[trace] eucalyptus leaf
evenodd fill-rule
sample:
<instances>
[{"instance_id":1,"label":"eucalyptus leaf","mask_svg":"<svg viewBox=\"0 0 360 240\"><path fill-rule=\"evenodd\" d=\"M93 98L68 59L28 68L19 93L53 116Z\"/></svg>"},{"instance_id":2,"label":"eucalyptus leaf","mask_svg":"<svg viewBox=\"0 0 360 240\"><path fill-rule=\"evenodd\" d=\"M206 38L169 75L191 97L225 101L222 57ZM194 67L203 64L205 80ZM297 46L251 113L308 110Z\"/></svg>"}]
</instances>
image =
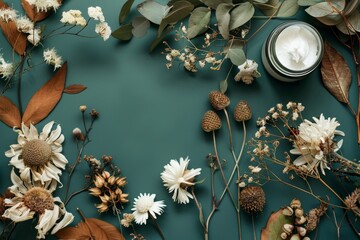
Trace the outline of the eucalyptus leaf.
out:
<instances>
[{"instance_id":1,"label":"eucalyptus leaf","mask_svg":"<svg viewBox=\"0 0 360 240\"><path fill-rule=\"evenodd\" d=\"M150 26L150 24L149 20L142 16L138 16L134 18L132 22L132 27L133 25L132 32L133 36L138 37L143 37L147 32Z\"/></svg>"},{"instance_id":2,"label":"eucalyptus leaf","mask_svg":"<svg viewBox=\"0 0 360 240\"><path fill-rule=\"evenodd\" d=\"M305 9L306 12L310 15L316 18L321 17L323 17L332 14L338 15L340 14L336 12L338 11L342 11L344 9L345 5L345 0L340 0L342 1L331 2L333 3L326 2L322 2L311 6ZM337 11L334 9L335 7L337 10Z\"/></svg>"},{"instance_id":3,"label":"eucalyptus leaf","mask_svg":"<svg viewBox=\"0 0 360 240\"><path fill-rule=\"evenodd\" d=\"M201 6L199 5L203 5L203 4L200 0L186 0L189 2L195 6L193 7ZM170 0L167 4L168 6L172 6L175 2L180 1L184 1L182 0Z\"/></svg>"},{"instance_id":4,"label":"eucalyptus leaf","mask_svg":"<svg viewBox=\"0 0 360 240\"><path fill-rule=\"evenodd\" d=\"M211 15L211 11L209 8L205 7L199 7L195 9L194 9L189 18L188 30L187 31L187 36L189 39L193 38L202 33L208 29L208 25L210 21Z\"/></svg>"},{"instance_id":5,"label":"eucalyptus leaf","mask_svg":"<svg viewBox=\"0 0 360 240\"><path fill-rule=\"evenodd\" d=\"M338 24L342 22L343 20L342 16L339 14L329 14L329 15L322 17L317 18L320 22L324 24L329 26L333 26Z\"/></svg>"},{"instance_id":6,"label":"eucalyptus leaf","mask_svg":"<svg viewBox=\"0 0 360 240\"><path fill-rule=\"evenodd\" d=\"M270 0L254 0L254 3L263 3L264 4L268 2Z\"/></svg>"},{"instance_id":7,"label":"eucalyptus leaf","mask_svg":"<svg viewBox=\"0 0 360 240\"><path fill-rule=\"evenodd\" d=\"M162 5L159 3L153 0L148 0L141 3L137 6L137 9L140 13L142 15L149 20L149 21L159 25L164 17L167 15L170 10L170 7L166 5Z\"/></svg>"},{"instance_id":8,"label":"eucalyptus leaf","mask_svg":"<svg viewBox=\"0 0 360 240\"><path fill-rule=\"evenodd\" d=\"M127 41L131 39L133 35L132 32L132 28L133 28L131 24L125 24L127 25L123 25L119 28L113 32L112 33L111 35L115 38L120 40Z\"/></svg>"},{"instance_id":9,"label":"eucalyptus leaf","mask_svg":"<svg viewBox=\"0 0 360 240\"><path fill-rule=\"evenodd\" d=\"M242 41L238 40L233 40L229 41L227 46L226 46L224 50L226 53L226 57L229 58L234 65L238 66L242 64L246 61L246 57L245 53L243 49L243 45Z\"/></svg>"},{"instance_id":10,"label":"eucalyptus leaf","mask_svg":"<svg viewBox=\"0 0 360 240\"><path fill-rule=\"evenodd\" d=\"M130 11L131 7L133 4L135 0L127 0L123 6L122 6L119 16L119 24L123 24L125 22L126 18L128 15Z\"/></svg>"},{"instance_id":11,"label":"eucalyptus leaf","mask_svg":"<svg viewBox=\"0 0 360 240\"><path fill-rule=\"evenodd\" d=\"M274 15L276 11L277 11L280 6L281 2L280 4L279 0L271 0L266 3L254 3L255 6L263 12L266 16L270 16Z\"/></svg>"},{"instance_id":12,"label":"eucalyptus leaf","mask_svg":"<svg viewBox=\"0 0 360 240\"><path fill-rule=\"evenodd\" d=\"M360 32L360 14L358 10L357 10L351 14L351 15L347 17L347 22L343 21L339 24L335 26L343 33L349 35L353 35L357 32Z\"/></svg>"},{"instance_id":13,"label":"eucalyptus leaf","mask_svg":"<svg viewBox=\"0 0 360 240\"><path fill-rule=\"evenodd\" d=\"M152 43L149 49L150 53L151 52L158 46L158 44L162 42L162 41L167 35L168 34L173 30L174 26L175 25L170 25L165 28L165 29L161 34L161 35L156 38Z\"/></svg>"},{"instance_id":14,"label":"eucalyptus leaf","mask_svg":"<svg viewBox=\"0 0 360 240\"><path fill-rule=\"evenodd\" d=\"M218 28L220 33L224 39L228 39L229 37L229 29L230 17L230 13L231 9L235 6L233 4L225 3L220 3L216 10L216 17L218 25Z\"/></svg>"},{"instance_id":15,"label":"eucalyptus leaf","mask_svg":"<svg viewBox=\"0 0 360 240\"><path fill-rule=\"evenodd\" d=\"M323 0L298 0L298 2L297 2L299 6L309 6L314 5L318 3L323 2Z\"/></svg>"},{"instance_id":16,"label":"eucalyptus leaf","mask_svg":"<svg viewBox=\"0 0 360 240\"><path fill-rule=\"evenodd\" d=\"M219 85L220 90L222 93L226 93L228 87L228 83L227 79L225 79L221 81Z\"/></svg>"},{"instance_id":17,"label":"eucalyptus leaf","mask_svg":"<svg viewBox=\"0 0 360 240\"><path fill-rule=\"evenodd\" d=\"M288 17L292 16L296 14L299 8L299 6L297 2L297 0L285 0L287 1L283 1L283 3L280 8L277 14L278 17Z\"/></svg>"},{"instance_id":18,"label":"eucalyptus leaf","mask_svg":"<svg viewBox=\"0 0 360 240\"><path fill-rule=\"evenodd\" d=\"M250 3L249 2L245 2L241 4L240 4L233 9L230 14L230 18L229 29L232 30L236 28L241 26L247 22L253 17L255 10L254 6Z\"/></svg>"},{"instance_id":19,"label":"eucalyptus leaf","mask_svg":"<svg viewBox=\"0 0 360 240\"><path fill-rule=\"evenodd\" d=\"M357 9L360 4L360 0L351 0L353 1L349 1L346 5L344 11L344 15L347 16L351 14L352 13L357 10Z\"/></svg>"},{"instance_id":20,"label":"eucalyptus leaf","mask_svg":"<svg viewBox=\"0 0 360 240\"><path fill-rule=\"evenodd\" d=\"M232 0L201 0L205 5L213 9L217 9L217 8L220 4L225 3L232 4Z\"/></svg>"}]
</instances>

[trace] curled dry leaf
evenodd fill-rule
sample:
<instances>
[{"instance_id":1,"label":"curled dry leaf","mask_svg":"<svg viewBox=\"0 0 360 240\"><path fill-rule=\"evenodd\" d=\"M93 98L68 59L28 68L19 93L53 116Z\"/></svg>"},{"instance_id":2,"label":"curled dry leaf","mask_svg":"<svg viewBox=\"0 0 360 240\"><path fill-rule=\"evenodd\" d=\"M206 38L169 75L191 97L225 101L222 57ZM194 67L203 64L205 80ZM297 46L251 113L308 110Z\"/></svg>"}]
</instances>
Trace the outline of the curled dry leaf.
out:
<instances>
[{"instance_id":1,"label":"curled dry leaf","mask_svg":"<svg viewBox=\"0 0 360 240\"><path fill-rule=\"evenodd\" d=\"M20 127L21 125L21 116L19 110L15 104L8 98L4 96L0 96L0 120L6 124L11 127Z\"/></svg>"},{"instance_id":2,"label":"curled dry leaf","mask_svg":"<svg viewBox=\"0 0 360 240\"><path fill-rule=\"evenodd\" d=\"M79 84L72 84L74 85L67 86L64 90L63 92L69 94L76 94L80 93L85 90L87 89L87 87L83 85Z\"/></svg>"},{"instance_id":3,"label":"curled dry leaf","mask_svg":"<svg viewBox=\"0 0 360 240\"><path fill-rule=\"evenodd\" d=\"M67 227L60 230L55 234L56 237L63 240L70 239L90 239L113 240L125 240L124 236L121 234L115 226L104 221L94 218L85 218L85 222L81 222L75 227Z\"/></svg>"},{"instance_id":4,"label":"curled dry leaf","mask_svg":"<svg viewBox=\"0 0 360 240\"><path fill-rule=\"evenodd\" d=\"M50 11L44 12L46 11L36 12L38 11L34 8L35 7L31 5L26 1L28 0L21 0L21 3L26 14L31 20L36 22L39 21L43 20L49 16L51 12L52 11ZM62 0L58 0L58 1L61 5L62 1Z\"/></svg>"},{"instance_id":5,"label":"curled dry leaf","mask_svg":"<svg viewBox=\"0 0 360 240\"><path fill-rule=\"evenodd\" d=\"M322 78L324 84L327 90L339 101L344 103L349 104L348 94L351 82L351 72L345 60L336 49L335 49L327 42L325 42L324 54L322 62L321 70Z\"/></svg>"},{"instance_id":6,"label":"curled dry leaf","mask_svg":"<svg viewBox=\"0 0 360 240\"><path fill-rule=\"evenodd\" d=\"M15 22L11 21L8 22L0 21L0 26L4 35L14 50L17 54L22 55L25 53L27 38L26 40L26 35L23 33L18 31ZM0 8L8 8L10 7L1 0L0 1Z\"/></svg>"},{"instance_id":7,"label":"curled dry leaf","mask_svg":"<svg viewBox=\"0 0 360 240\"><path fill-rule=\"evenodd\" d=\"M268 220L266 227L262 229L261 234L261 240L276 240L281 239L280 236L283 230L282 229L283 225L287 223L291 223L291 218L286 216L282 214L283 209L281 209L276 212L271 214Z\"/></svg>"},{"instance_id":8,"label":"curled dry leaf","mask_svg":"<svg viewBox=\"0 0 360 240\"><path fill-rule=\"evenodd\" d=\"M35 125L45 118L52 111L59 101L61 99L64 88L66 78L67 66L66 61L61 68L56 72L54 76L39 89L33 96L30 100L25 110L22 120L27 126L31 123Z\"/></svg>"}]
</instances>

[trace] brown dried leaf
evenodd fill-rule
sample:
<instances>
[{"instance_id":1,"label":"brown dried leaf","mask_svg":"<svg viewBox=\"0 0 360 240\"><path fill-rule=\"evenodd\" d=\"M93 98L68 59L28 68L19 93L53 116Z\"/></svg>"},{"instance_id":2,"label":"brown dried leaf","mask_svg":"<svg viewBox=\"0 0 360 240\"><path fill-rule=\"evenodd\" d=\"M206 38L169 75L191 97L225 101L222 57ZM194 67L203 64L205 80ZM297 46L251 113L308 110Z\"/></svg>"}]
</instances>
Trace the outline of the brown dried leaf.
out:
<instances>
[{"instance_id":1,"label":"brown dried leaf","mask_svg":"<svg viewBox=\"0 0 360 240\"><path fill-rule=\"evenodd\" d=\"M45 11L37 12L37 11L34 7L27 2L27 0L21 0L21 3L26 14L31 20L36 22L41 21L48 17L51 13L52 11L43 12ZM63 0L58 0L59 3L63 2L61 1Z\"/></svg>"},{"instance_id":2,"label":"brown dried leaf","mask_svg":"<svg viewBox=\"0 0 360 240\"><path fill-rule=\"evenodd\" d=\"M124 236L121 234L115 226L104 221L94 218L85 218L85 222L81 222L75 227L67 227L60 230L54 235L59 238L64 240L69 239L77 239L81 240L90 239L113 240L125 240Z\"/></svg>"},{"instance_id":3,"label":"brown dried leaf","mask_svg":"<svg viewBox=\"0 0 360 240\"><path fill-rule=\"evenodd\" d=\"M76 94L80 93L85 90L87 89L87 87L83 85L79 84L75 84L71 85L65 88L63 92L69 94Z\"/></svg>"},{"instance_id":4,"label":"brown dried leaf","mask_svg":"<svg viewBox=\"0 0 360 240\"><path fill-rule=\"evenodd\" d=\"M321 70L322 78L324 84L326 88L338 101L349 104L348 94L351 82L351 72L345 60L339 52L335 49L327 42L325 42L324 54L322 62Z\"/></svg>"},{"instance_id":5,"label":"brown dried leaf","mask_svg":"<svg viewBox=\"0 0 360 240\"><path fill-rule=\"evenodd\" d=\"M27 43L26 35L23 33L18 31L15 22L11 21L8 22L0 21L0 26L4 35L10 44L17 54L22 55L24 54L26 47L26 41ZM10 7L1 0L0 1L0 8L8 8Z\"/></svg>"},{"instance_id":6,"label":"brown dried leaf","mask_svg":"<svg viewBox=\"0 0 360 240\"><path fill-rule=\"evenodd\" d=\"M30 100L27 106L23 116L22 120L27 126L31 123L35 125L46 117L54 108L57 104L61 98L64 88L66 78L67 66L66 61L63 65L52 78L41 87L33 96Z\"/></svg>"},{"instance_id":7,"label":"brown dried leaf","mask_svg":"<svg viewBox=\"0 0 360 240\"><path fill-rule=\"evenodd\" d=\"M15 104L8 98L4 96L0 96L0 120L6 124L11 127L20 127L21 125L21 116L19 110Z\"/></svg>"}]
</instances>

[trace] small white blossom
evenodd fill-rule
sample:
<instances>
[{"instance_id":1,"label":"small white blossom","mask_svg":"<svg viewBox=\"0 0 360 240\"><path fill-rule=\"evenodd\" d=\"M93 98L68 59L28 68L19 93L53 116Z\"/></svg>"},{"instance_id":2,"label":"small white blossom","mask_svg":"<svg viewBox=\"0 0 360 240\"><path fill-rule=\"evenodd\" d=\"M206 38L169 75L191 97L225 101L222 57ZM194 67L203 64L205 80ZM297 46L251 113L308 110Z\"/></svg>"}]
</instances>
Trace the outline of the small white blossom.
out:
<instances>
[{"instance_id":1,"label":"small white blossom","mask_svg":"<svg viewBox=\"0 0 360 240\"><path fill-rule=\"evenodd\" d=\"M240 188L244 188L246 185L247 184L243 181L239 183L238 186Z\"/></svg>"},{"instance_id":2,"label":"small white blossom","mask_svg":"<svg viewBox=\"0 0 360 240\"><path fill-rule=\"evenodd\" d=\"M187 34L187 30L186 26L182 26L181 31L185 34Z\"/></svg>"},{"instance_id":3,"label":"small white blossom","mask_svg":"<svg viewBox=\"0 0 360 240\"><path fill-rule=\"evenodd\" d=\"M100 20L98 21L103 22L105 21L105 17L104 17L101 7L97 6L95 7L89 7L88 9L88 13L89 17L94 19L95 20Z\"/></svg>"},{"instance_id":4,"label":"small white blossom","mask_svg":"<svg viewBox=\"0 0 360 240\"><path fill-rule=\"evenodd\" d=\"M252 183L253 181L253 177L249 177L248 179L248 183Z\"/></svg>"},{"instance_id":5,"label":"small white blossom","mask_svg":"<svg viewBox=\"0 0 360 240\"><path fill-rule=\"evenodd\" d=\"M171 55L172 54L166 54L166 60L168 61L172 61L173 59Z\"/></svg>"},{"instance_id":6,"label":"small white blossom","mask_svg":"<svg viewBox=\"0 0 360 240\"><path fill-rule=\"evenodd\" d=\"M294 111L292 115L292 120L295 121L297 120L299 116L298 112Z\"/></svg>"},{"instance_id":7,"label":"small white blossom","mask_svg":"<svg viewBox=\"0 0 360 240\"><path fill-rule=\"evenodd\" d=\"M0 21L7 22L11 21L15 21L17 17L17 13L14 9L8 8L1 8L0 11Z\"/></svg>"},{"instance_id":8,"label":"small white blossom","mask_svg":"<svg viewBox=\"0 0 360 240\"><path fill-rule=\"evenodd\" d=\"M172 49L170 53L172 57L176 57L180 55L180 51L175 49Z\"/></svg>"},{"instance_id":9,"label":"small white blossom","mask_svg":"<svg viewBox=\"0 0 360 240\"><path fill-rule=\"evenodd\" d=\"M278 112L274 112L271 117L274 119L277 119L279 117L279 113Z\"/></svg>"},{"instance_id":10,"label":"small white blossom","mask_svg":"<svg viewBox=\"0 0 360 240\"><path fill-rule=\"evenodd\" d=\"M54 66L54 70L61 67L63 62L62 58L57 53L55 49L56 48L51 48L53 49L48 49L44 50L43 55L45 63L49 65L53 65Z\"/></svg>"},{"instance_id":11,"label":"small white blossom","mask_svg":"<svg viewBox=\"0 0 360 240\"><path fill-rule=\"evenodd\" d=\"M206 63L205 60L201 60L197 63L199 63L199 65L201 68L205 67Z\"/></svg>"},{"instance_id":12,"label":"small white blossom","mask_svg":"<svg viewBox=\"0 0 360 240\"><path fill-rule=\"evenodd\" d=\"M253 82L254 78L257 78L261 76L259 72L257 71L258 65L254 60L251 60L247 59L242 65L238 66L239 71L234 78L236 82L241 80L246 84L250 84Z\"/></svg>"},{"instance_id":13,"label":"small white blossom","mask_svg":"<svg viewBox=\"0 0 360 240\"><path fill-rule=\"evenodd\" d=\"M39 43L41 39L41 30L38 28L36 28L29 32L29 35L27 36L27 40L35 46L37 46Z\"/></svg>"},{"instance_id":14,"label":"small white blossom","mask_svg":"<svg viewBox=\"0 0 360 240\"><path fill-rule=\"evenodd\" d=\"M62 17L60 21L61 22L65 24L75 25L84 26L86 25L86 22L85 18L80 14L82 14L81 11L77 10L68 10L70 11L65 11L62 13Z\"/></svg>"},{"instance_id":15,"label":"small white blossom","mask_svg":"<svg viewBox=\"0 0 360 240\"><path fill-rule=\"evenodd\" d=\"M250 166L247 167L251 170L251 172L252 174L257 173L258 173L263 169L257 166L255 166L255 167L250 165Z\"/></svg>"},{"instance_id":16,"label":"small white blossom","mask_svg":"<svg viewBox=\"0 0 360 240\"><path fill-rule=\"evenodd\" d=\"M96 24L95 28L95 32L100 35L103 39L104 41L108 40L111 34L111 29L107 22L101 22L97 24Z\"/></svg>"},{"instance_id":17,"label":"small white blossom","mask_svg":"<svg viewBox=\"0 0 360 240\"><path fill-rule=\"evenodd\" d=\"M60 6L60 4L58 0L25 0L31 5L32 5L36 8L37 12L46 12L50 9L52 8L55 12Z\"/></svg>"},{"instance_id":18,"label":"small white blossom","mask_svg":"<svg viewBox=\"0 0 360 240\"><path fill-rule=\"evenodd\" d=\"M134 218L136 223L142 225L142 224L146 224L148 218L150 213L152 217L156 219L156 215L161 215L165 206L164 201L154 201L156 196L156 194L149 194L145 193L145 194L140 193L139 197L134 199L134 205L132 209Z\"/></svg>"},{"instance_id":19,"label":"small white blossom","mask_svg":"<svg viewBox=\"0 0 360 240\"><path fill-rule=\"evenodd\" d=\"M20 31L26 33L31 33L31 30L32 32L34 28L34 24L28 17L24 16L20 16L22 17L16 19L16 24L18 31Z\"/></svg>"},{"instance_id":20,"label":"small white blossom","mask_svg":"<svg viewBox=\"0 0 360 240\"><path fill-rule=\"evenodd\" d=\"M8 79L13 75L14 71L14 67L12 63L7 63L0 55L0 74L1 78L3 78L7 80Z\"/></svg>"}]
</instances>

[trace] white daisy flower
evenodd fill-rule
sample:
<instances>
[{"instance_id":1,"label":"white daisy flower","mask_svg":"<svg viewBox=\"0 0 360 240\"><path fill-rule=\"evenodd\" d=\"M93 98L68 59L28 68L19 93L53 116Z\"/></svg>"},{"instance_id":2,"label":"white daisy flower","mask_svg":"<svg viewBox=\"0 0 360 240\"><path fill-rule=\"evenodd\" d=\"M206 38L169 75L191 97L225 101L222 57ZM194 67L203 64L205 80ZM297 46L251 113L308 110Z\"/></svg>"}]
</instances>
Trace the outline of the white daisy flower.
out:
<instances>
[{"instance_id":1,"label":"white daisy flower","mask_svg":"<svg viewBox=\"0 0 360 240\"><path fill-rule=\"evenodd\" d=\"M104 17L101 7L97 6L95 7L89 7L88 9L88 13L89 17L94 19L95 20L100 20L98 21L103 22L105 21L105 17Z\"/></svg>"},{"instance_id":2,"label":"white daisy flower","mask_svg":"<svg viewBox=\"0 0 360 240\"><path fill-rule=\"evenodd\" d=\"M1 78L8 79L12 77L14 73L14 65L11 63L7 63L0 55L0 74Z\"/></svg>"},{"instance_id":3,"label":"white daisy flower","mask_svg":"<svg viewBox=\"0 0 360 240\"><path fill-rule=\"evenodd\" d=\"M56 188L56 182L54 181L46 183L43 187L40 182L30 182L32 183L23 182L15 173L13 169L11 175L11 180L14 185L9 188L11 192L15 195L13 198L4 200L4 204L8 207L2 216L10 219L15 222L21 222L38 217L38 223L36 227L37 231L37 239L43 239L50 230L52 235L69 224L73 221L74 217L71 213L68 213L59 197L53 197L52 193Z\"/></svg>"},{"instance_id":4,"label":"white daisy flower","mask_svg":"<svg viewBox=\"0 0 360 240\"><path fill-rule=\"evenodd\" d=\"M110 38L111 33L111 29L107 22L101 22L97 24L96 24L95 28L95 32L100 35L103 39L105 41Z\"/></svg>"},{"instance_id":5,"label":"white daisy flower","mask_svg":"<svg viewBox=\"0 0 360 240\"><path fill-rule=\"evenodd\" d=\"M8 8L1 8L0 11L0 21L8 22L11 21L15 21L15 20L17 17L17 13L14 9Z\"/></svg>"},{"instance_id":6,"label":"white daisy flower","mask_svg":"<svg viewBox=\"0 0 360 240\"><path fill-rule=\"evenodd\" d=\"M21 16L14 21L16 21L16 25L19 32L20 31L26 33L31 33L31 32L34 28L34 24L29 18L25 16Z\"/></svg>"},{"instance_id":7,"label":"white daisy flower","mask_svg":"<svg viewBox=\"0 0 360 240\"><path fill-rule=\"evenodd\" d=\"M36 8L37 12L46 12L52 8L55 12L61 5L58 0L26 0L29 4L34 6Z\"/></svg>"},{"instance_id":8,"label":"white daisy flower","mask_svg":"<svg viewBox=\"0 0 360 240\"><path fill-rule=\"evenodd\" d=\"M37 29L34 29L30 31L28 37L27 35L27 40L35 46L36 46L40 43L41 37L41 30L39 28L35 28Z\"/></svg>"},{"instance_id":9,"label":"white daisy flower","mask_svg":"<svg viewBox=\"0 0 360 240\"><path fill-rule=\"evenodd\" d=\"M261 76L261 74L257 71L258 65L254 60L251 60L247 59L243 64L238 66L239 71L234 78L236 82L241 80L246 84L250 84L253 82L254 78L257 78Z\"/></svg>"},{"instance_id":10,"label":"white daisy flower","mask_svg":"<svg viewBox=\"0 0 360 240\"><path fill-rule=\"evenodd\" d=\"M195 176L199 175L201 172L201 168L193 169L187 169L190 159L187 157L185 160L181 157L179 162L175 160L171 160L170 163L164 166L164 170L161 174L161 178L164 182L164 186L168 188L169 193L173 193L172 199L180 204L184 204L189 203L189 199L194 197L187 190L188 187L195 185L194 180Z\"/></svg>"},{"instance_id":11,"label":"white daisy flower","mask_svg":"<svg viewBox=\"0 0 360 240\"><path fill-rule=\"evenodd\" d=\"M152 218L156 219L156 214L160 216L163 211L163 208L166 206L162 200L160 201L154 201L156 194L145 194L147 193L141 194L141 192L139 197L134 199L134 207L130 210L134 211L133 214L136 223L142 225L142 224L146 224L148 218L150 213Z\"/></svg>"},{"instance_id":12,"label":"white daisy flower","mask_svg":"<svg viewBox=\"0 0 360 240\"><path fill-rule=\"evenodd\" d=\"M54 66L54 70L61 67L63 63L62 57L58 55L55 48L51 48L53 49L48 49L44 50L43 55L45 63L49 65L53 65Z\"/></svg>"},{"instance_id":13,"label":"white daisy flower","mask_svg":"<svg viewBox=\"0 0 360 240\"><path fill-rule=\"evenodd\" d=\"M335 129L340 125L336 120L336 118L327 118L326 120L322 113L319 119L314 117L313 116L314 123L307 120L300 124L299 129L299 133L296 137L296 140L294 142L294 149L290 150L290 153L297 155L302 155L294 161L294 165L299 166L305 166L308 171L312 173L318 174L318 168L320 165L321 172L325 175L324 168L329 168L327 165L327 159L328 155L339 150L342 146L343 140L337 142L332 139L337 135L345 136L344 132Z\"/></svg>"},{"instance_id":14,"label":"white daisy flower","mask_svg":"<svg viewBox=\"0 0 360 240\"><path fill-rule=\"evenodd\" d=\"M65 11L62 13L62 17L60 21L61 22L65 24L75 25L84 26L86 25L86 22L85 18L80 14L82 14L81 11L77 10L68 10L70 11Z\"/></svg>"},{"instance_id":15,"label":"white daisy flower","mask_svg":"<svg viewBox=\"0 0 360 240\"><path fill-rule=\"evenodd\" d=\"M10 150L6 151L5 155L11 159L9 163L18 169L20 173L20 177L26 182L37 181L44 183L54 180L60 183L60 179L59 177L62 173L61 169L65 169L65 165L69 162L62 153L61 155L62 148L62 144L64 140L64 136L61 132L61 126L57 125L56 129L52 130L54 123L53 121L44 126L41 133L39 135L36 128L30 123L30 128L23 124L21 129L14 130L18 133L18 144L14 144L10 146Z\"/></svg>"}]
</instances>

